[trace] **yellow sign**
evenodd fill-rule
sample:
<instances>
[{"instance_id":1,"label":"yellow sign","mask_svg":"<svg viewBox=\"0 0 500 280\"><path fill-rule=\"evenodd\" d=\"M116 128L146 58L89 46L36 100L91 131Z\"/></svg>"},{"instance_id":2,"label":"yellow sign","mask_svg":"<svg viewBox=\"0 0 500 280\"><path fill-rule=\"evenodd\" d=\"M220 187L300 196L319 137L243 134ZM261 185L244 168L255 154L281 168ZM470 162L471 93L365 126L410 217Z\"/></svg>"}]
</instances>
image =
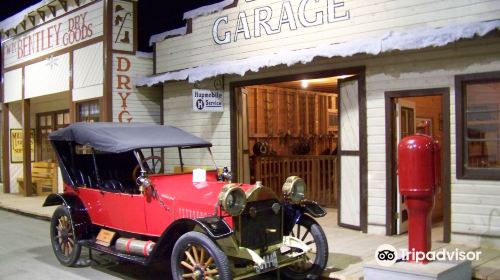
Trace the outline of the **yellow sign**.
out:
<instances>
[{"instance_id":1,"label":"yellow sign","mask_svg":"<svg viewBox=\"0 0 500 280\"><path fill-rule=\"evenodd\" d=\"M109 247L114 238L116 233L105 229L101 229L96 239L96 243L103 246L108 247Z\"/></svg>"},{"instance_id":2,"label":"yellow sign","mask_svg":"<svg viewBox=\"0 0 500 280\"><path fill-rule=\"evenodd\" d=\"M23 140L23 130L21 129L11 129L10 131L11 159L11 163L19 163L23 162L23 151L24 147ZM32 129L31 132L31 144L31 160L33 163L35 155L34 146L35 142L34 135L34 129Z\"/></svg>"}]
</instances>

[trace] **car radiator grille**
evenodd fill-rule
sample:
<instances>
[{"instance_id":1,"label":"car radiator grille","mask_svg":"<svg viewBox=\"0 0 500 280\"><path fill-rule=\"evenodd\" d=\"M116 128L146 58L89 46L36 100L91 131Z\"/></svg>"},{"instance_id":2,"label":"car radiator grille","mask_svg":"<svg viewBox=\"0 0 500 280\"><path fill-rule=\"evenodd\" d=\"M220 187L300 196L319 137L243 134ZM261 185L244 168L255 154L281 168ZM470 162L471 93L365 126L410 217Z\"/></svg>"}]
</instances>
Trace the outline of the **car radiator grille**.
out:
<instances>
[{"instance_id":1,"label":"car radiator grille","mask_svg":"<svg viewBox=\"0 0 500 280\"><path fill-rule=\"evenodd\" d=\"M239 218L238 228L241 246L252 249L262 249L274 244L280 243L282 240L282 207L278 200L271 200L255 201L247 203L246 208ZM277 202L280 206L278 213L275 213L271 207ZM254 215L250 214L253 210Z\"/></svg>"}]
</instances>

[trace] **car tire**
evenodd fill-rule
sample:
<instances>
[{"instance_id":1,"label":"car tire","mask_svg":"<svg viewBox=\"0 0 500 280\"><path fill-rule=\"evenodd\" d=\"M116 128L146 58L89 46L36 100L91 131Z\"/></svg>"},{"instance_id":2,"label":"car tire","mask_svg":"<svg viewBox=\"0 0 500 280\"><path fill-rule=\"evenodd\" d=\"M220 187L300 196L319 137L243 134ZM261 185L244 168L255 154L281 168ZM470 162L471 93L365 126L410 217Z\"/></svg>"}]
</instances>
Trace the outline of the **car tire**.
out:
<instances>
[{"instance_id":1,"label":"car tire","mask_svg":"<svg viewBox=\"0 0 500 280\"><path fill-rule=\"evenodd\" d=\"M66 266L74 266L80 258L81 250L81 245L77 244L73 223L70 212L67 207L61 205L55 210L51 219L50 232L51 244L56 257L60 263Z\"/></svg>"},{"instance_id":2,"label":"car tire","mask_svg":"<svg viewBox=\"0 0 500 280\"><path fill-rule=\"evenodd\" d=\"M175 244L173 250L171 258L171 263L172 279L174 280L187 279L183 275L194 273L204 275L208 272L211 272L210 276L214 276L214 280L217 275L219 280L232 280L232 275L229 266L228 258L220 248L207 236L198 232L188 232L180 237Z\"/></svg>"},{"instance_id":3,"label":"car tire","mask_svg":"<svg viewBox=\"0 0 500 280\"><path fill-rule=\"evenodd\" d=\"M309 261L305 261L293 264L289 266L285 267L280 270L281 276L285 279L299 280L306 279L318 279L327 265L329 253L327 240L324 232L319 224L312 218L304 214L292 230L291 235L302 240L312 247L313 252L307 254Z\"/></svg>"}]
</instances>

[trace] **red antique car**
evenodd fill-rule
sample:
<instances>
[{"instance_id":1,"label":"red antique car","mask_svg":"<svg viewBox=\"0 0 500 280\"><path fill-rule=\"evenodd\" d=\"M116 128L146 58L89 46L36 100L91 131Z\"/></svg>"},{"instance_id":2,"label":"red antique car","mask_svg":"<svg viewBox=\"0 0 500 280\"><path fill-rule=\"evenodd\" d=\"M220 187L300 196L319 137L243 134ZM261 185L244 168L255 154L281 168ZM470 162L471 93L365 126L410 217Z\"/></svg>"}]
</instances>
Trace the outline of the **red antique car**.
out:
<instances>
[{"instance_id":1,"label":"red antique car","mask_svg":"<svg viewBox=\"0 0 500 280\"><path fill-rule=\"evenodd\" d=\"M294 176L288 178L283 184L283 197L279 197L270 189L258 182L254 185L229 183L230 175L226 167L220 175L215 166L213 170L196 169L192 172L184 172L183 154L187 149L192 160L210 154L210 143L175 127L158 125L103 123L77 123L52 133L49 137L57 156L64 183L64 194L49 194L43 206L60 205L53 214L50 232L53 250L60 263L67 266L74 266L79 259L82 246L115 256L120 259L148 266L157 260L169 260L172 279L241 279L275 270L283 277L291 279L317 279L325 267L328 259L328 246L324 232L314 218L323 216L327 213L317 204L304 198L305 184L301 178ZM177 156L166 159L155 154ZM164 152L171 148L176 149L175 153ZM195 148L201 151L193 154ZM176 169L182 172L175 174Z\"/></svg>"}]
</instances>

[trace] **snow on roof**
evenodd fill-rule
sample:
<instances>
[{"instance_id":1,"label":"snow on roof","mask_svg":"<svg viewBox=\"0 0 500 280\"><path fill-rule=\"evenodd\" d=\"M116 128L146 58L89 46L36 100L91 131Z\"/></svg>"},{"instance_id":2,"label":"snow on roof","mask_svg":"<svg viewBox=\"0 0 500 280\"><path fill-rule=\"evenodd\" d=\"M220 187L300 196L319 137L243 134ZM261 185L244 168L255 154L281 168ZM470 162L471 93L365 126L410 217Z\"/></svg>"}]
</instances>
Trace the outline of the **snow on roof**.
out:
<instances>
[{"instance_id":1,"label":"snow on roof","mask_svg":"<svg viewBox=\"0 0 500 280\"><path fill-rule=\"evenodd\" d=\"M342 43L321 45L313 48L290 51L283 51L267 55L263 55L232 61L222 61L217 63L198 66L177 71L168 72L161 74L139 78L137 82L138 86L150 86L168 81L174 81L187 80L192 83L223 74L234 74L242 76L249 71L256 72L262 68L283 65L290 66L299 63L308 63L317 57L331 58L336 57L347 57L362 53L374 55L395 50L401 51L444 46L462 39L472 38L476 36L483 36L492 31L500 28L500 20L484 22L478 22L447 26L438 28L418 28L404 32L390 32L377 37L359 39Z\"/></svg>"},{"instance_id":2,"label":"snow on roof","mask_svg":"<svg viewBox=\"0 0 500 280\"><path fill-rule=\"evenodd\" d=\"M149 46L151 46L155 43L156 43L160 42L164 40L168 37L174 36L185 35L187 32L187 26L182 27L157 34L151 36L149 42Z\"/></svg>"},{"instance_id":3,"label":"snow on roof","mask_svg":"<svg viewBox=\"0 0 500 280\"><path fill-rule=\"evenodd\" d=\"M183 19L185 20L207 15L213 13L221 11L226 7L234 3L236 0L226 0L210 5L204 6L184 13ZM167 38L167 37L185 35L187 32L187 26L175 29L166 31L158 34L153 35L150 37L149 46L151 46L155 43L161 42Z\"/></svg>"},{"instance_id":4,"label":"snow on roof","mask_svg":"<svg viewBox=\"0 0 500 280\"><path fill-rule=\"evenodd\" d=\"M0 22L0 31L6 31L12 28L16 28L24 19L28 14L34 11L48 3L54 1L52 0L41 0L40 2L29 7L19 12L12 16L11 16Z\"/></svg>"},{"instance_id":5,"label":"snow on roof","mask_svg":"<svg viewBox=\"0 0 500 280\"><path fill-rule=\"evenodd\" d=\"M152 52L146 52L136 51L136 56L140 58L153 59L153 55L154 56Z\"/></svg>"},{"instance_id":6,"label":"snow on roof","mask_svg":"<svg viewBox=\"0 0 500 280\"><path fill-rule=\"evenodd\" d=\"M183 20L189 19L193 19L200 16L204 16L213 13L221 11L226 7L234 3L234 0L225 0L218 3L201 7L184 13Z\"/></svg>"}]
</instances>

